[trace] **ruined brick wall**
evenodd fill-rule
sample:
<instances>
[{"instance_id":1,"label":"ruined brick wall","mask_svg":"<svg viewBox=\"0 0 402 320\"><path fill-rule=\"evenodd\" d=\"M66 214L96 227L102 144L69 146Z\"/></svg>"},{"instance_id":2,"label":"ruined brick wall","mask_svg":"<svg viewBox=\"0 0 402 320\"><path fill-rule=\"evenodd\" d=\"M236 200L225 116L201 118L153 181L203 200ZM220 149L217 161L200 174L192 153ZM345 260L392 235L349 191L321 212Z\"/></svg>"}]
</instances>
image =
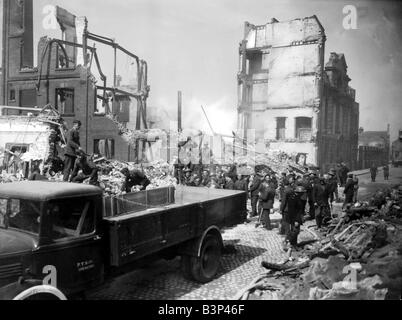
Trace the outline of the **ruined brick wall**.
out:
<instances>
[{"instance_id":1,"label":"ruined brick wall","mask_svg":"<svg viewBox=\"0 0 402 320\"><path fill-rule=\"evenodd\" d=\"M74 57L67 57L70 61L69 68L60 66L59 59L62 50L54 43L48 50L48 54L43 55L49 39L43 37L38 44L38 60L28 68L24 62L22 54L32 51L33 60L33 44L25 39L33 39L32 30L32 10L25 10L22 8L32 8L32 0L15 1L5 0L7 16L3 33L5 54L4 59L3 88L4 94L2 104L10 106L31 107L42 107L49 104L60 109L56 102L56 90L64 88L73 90L74 96L73 102L74 112L62 115L70 128L75 119L82 121L81 138L81 145L88 154L94 152L94 140L99 139L114 139L115 159L126 161L134 161L135 153L119 135L118 129L113 122L103 116L95 115L96 93L95 83L90 70L76 63L81 59L77 59L79 49L75 49L70 46L65 46L67 54ZM26 115L27 112L16 110L8 110L6 115ZM72 41L71 26L68 30L68 40ZM39 91L36 91L39 77L40 81ZM135 114L137 110L130 110ZM23 6L17 4L22 2ZM24 21L24 11L26 17ZM126 107L124 112L128 112ZM125 117L130 119L130 115Z\"/></svg>"}]
</instances>

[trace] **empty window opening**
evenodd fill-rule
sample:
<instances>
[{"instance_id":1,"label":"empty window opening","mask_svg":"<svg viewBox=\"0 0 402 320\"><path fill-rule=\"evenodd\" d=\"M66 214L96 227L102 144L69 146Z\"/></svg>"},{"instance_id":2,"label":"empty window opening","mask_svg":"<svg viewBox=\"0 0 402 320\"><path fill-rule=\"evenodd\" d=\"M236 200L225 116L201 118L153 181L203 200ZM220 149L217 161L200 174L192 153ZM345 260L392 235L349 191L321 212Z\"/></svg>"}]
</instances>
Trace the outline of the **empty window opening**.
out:
<instances>
[{"instance_id":1,"label":"empty window opening","mask_svg":"<svg viewBox=\"0 0 402 320\"><path fill-rule=\"evenodd\" d=\"M103 156L108 159L112 159L115 155L115 143L114 139L95 139L94 142L94 154L102 155Z\"/></svg>"},{"instance_id":2,"label":"empty window opening","mask_svg":"<svg viewBox=\"0 0 402 320\"><path fill-rule=\"evenodd\" d=\"M312 118L304 117L297 117L296 120L296 139L304 141L308 141L311 140L312 134Z\"/></svg>"},{"instance_id":3,"label":"empty window opening","mask_svg":"<svg viewBox=\"0 0 402 320\"><path fill-rule=\"evenodd\" d=\"M278 140L283 140L285 139L286 121L286 117L278 117L277 120L276 138Z\"/></svg>"},{"instance_id":4,"label":"empty window opening","mask_svg":"<svg viewBox=\"0 0 402 320\"><path fill-rule=\"evenodd\" d=\"M11 89L9 93L9 101L15 101L16 99L16 93L15 89Z\"/></svg>"},{"instance_id":5,"label":"empty window opening","mask_svg":"<svg viewBox=\"0 0 402 320\"><path fill-rule=\"evenodd\" d=\"M56 109L63 115L69 115L73 116L74 114L74 89L73 89L60 88L56 89Z\"/></svg>"}]
</instances>

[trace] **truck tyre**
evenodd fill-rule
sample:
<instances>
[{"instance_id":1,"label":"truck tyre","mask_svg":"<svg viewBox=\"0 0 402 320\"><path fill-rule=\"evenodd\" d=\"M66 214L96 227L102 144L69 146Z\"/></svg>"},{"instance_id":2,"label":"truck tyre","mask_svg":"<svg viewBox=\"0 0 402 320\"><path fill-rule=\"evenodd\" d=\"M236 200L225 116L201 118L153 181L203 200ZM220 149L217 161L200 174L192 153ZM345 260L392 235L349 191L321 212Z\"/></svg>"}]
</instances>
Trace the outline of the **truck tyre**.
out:
<instances>
[{"instance_id":1,"label":"truck tyre","mask_svg":"<svg viewBox=\"0 0 402 320\"><path fill-rule=\"evenodd\" d=\"M214 279L218 271L220 265L220 261L222 253L222 243L220 238L213 234L208 234L204 239L199 257L189 256L186 255L182 256L182 270L187 277L201 283L205 283L209 282Z\"/></svg>"},{"instance_id":2,"label":"truck tyre","mask_svg":"<svg viewBox=\"0 0 402 320\"><path fill-rule=\"evenodd\" d=\"M15 300L67 300L67 299L63 293L56 288L46 285L42 285L38 286L32 287L22 292L12 299Z\"/></svg>"}]
</instances>

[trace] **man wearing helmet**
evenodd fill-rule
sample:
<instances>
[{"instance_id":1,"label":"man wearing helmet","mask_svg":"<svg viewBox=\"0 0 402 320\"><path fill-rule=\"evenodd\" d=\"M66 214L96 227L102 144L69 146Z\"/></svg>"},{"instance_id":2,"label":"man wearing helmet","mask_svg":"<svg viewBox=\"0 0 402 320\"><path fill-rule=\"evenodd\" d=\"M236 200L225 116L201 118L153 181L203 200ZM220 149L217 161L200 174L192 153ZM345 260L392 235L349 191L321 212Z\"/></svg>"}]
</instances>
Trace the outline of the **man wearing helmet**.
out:
<instances>
[{"instance_id":1,"label":"man wearing helmet","mask_svg":"<svg viewBox=\"0 0 402 320\"><path fill-rule=\"evenodd\" d=\"M313 195L314 201L314 205L316 209L315 212L316 223L318 228L321 228L324 223L329 219L330 215L330 211L329 200L331 192L330 186L326 182L324 177L319 178L319 182L314 185Z\"/></svg>"},{"instance_id":2,"label":"man wearing helmet","mask_svg":"<svg viewBox=\"0 0 402 320\"><path fill-rule=\"evenodd\" d=\"M289 242L291 246L297 246L297 239L300 232L300 227L302 224L302 219L304 212L303 197L306 193L306 189L302 186L297 186L292 192L288 193L287 197L286 197L284 205L287 206L287 213L285 217L286 221L288 224L288 229L286 235L286 242Z\"/></svg>"}]
</instances>

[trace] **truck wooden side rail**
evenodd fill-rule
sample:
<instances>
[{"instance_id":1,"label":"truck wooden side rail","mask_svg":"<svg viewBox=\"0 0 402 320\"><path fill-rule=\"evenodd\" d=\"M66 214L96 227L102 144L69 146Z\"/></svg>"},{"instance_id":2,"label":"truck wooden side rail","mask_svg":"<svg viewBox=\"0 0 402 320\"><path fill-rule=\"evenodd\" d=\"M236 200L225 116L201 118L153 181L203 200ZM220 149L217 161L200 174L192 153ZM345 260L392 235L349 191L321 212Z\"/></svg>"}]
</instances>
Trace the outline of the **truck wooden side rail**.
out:
<instances>
[{"instance_id":1,"label":"truck wooden side rail","mask_svg":"<svg viewBox=\"0 0 402 320\"><path fill-rule=\"evenodd\" d=\"M43 297L43 293L33 294L29 290L34 287L35 292L47 292L45 297L49 297L49 285L60 291L52 296L71 296L102 284L105 278L129 271L143 258L158 255L169 258L180 255L185 276L199 282L207 282L212 280L218 272L223 244L220 230L243 222L246 218L246 204L247 196L245 192L191 187L164 188L127 194L120 197L104 197L101 189L91 186L66 183L31 181L0 185L0 299L12 299L17 296L35 298Z\"/></svg>"}]
</instances>

